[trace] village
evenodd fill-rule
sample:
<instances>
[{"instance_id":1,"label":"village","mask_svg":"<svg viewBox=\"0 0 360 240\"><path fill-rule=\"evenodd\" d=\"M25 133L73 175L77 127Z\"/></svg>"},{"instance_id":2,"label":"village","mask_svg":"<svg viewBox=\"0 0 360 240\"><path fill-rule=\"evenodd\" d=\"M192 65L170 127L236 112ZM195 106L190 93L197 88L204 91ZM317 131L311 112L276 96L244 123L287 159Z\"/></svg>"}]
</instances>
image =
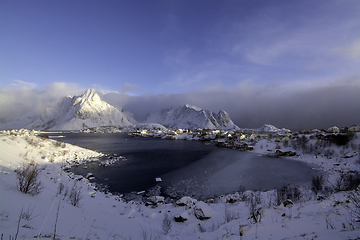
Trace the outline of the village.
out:
<instances>
[{"instance_id":1,"label":"village","mask_svg":"<svg viewBox=\"0 0 360 240\"><path fill-rule=\"evenodd\" d=\"M347 127L341 129L335 126L325 129L320 130L316 129L293 132L287 129L278 129L271 125L264 125L264 127L257 129L246 129L234 131L228 130L195 129L197 130L181 129L166 130L162 129L137 129L129 132L129 135L136 137L149 137L160 138L168 140L196 140L209 142L213 142L220 147L235 149L242 151L253 151L256 144L261 140L266 140L275 144L275 153L272 149L268 149L267 155L276 157L281 156L295 156L297 152L291 151L284 152L280 150L281 146L288 147L290 142L294 141L307 143L307 140L314 139L326 142L334 142L338 145L343 145L349 142L349 136L360 131L360 127L358 125L354 125L349 128ZM309 139L306 138L307 135Z\"/></svg>"}]
</instances>

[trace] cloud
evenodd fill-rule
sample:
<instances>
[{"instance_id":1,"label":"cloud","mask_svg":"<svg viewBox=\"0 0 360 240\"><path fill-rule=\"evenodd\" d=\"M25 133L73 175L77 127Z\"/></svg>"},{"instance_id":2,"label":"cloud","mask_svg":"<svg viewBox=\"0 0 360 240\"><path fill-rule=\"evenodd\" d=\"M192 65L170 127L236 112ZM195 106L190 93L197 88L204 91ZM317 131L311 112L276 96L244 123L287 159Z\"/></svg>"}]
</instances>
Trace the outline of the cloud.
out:
<instances>
[{"instance_id":1,"label":"cloud","mask_svg":"<svg viewBox=\"0 0 360 240\"><path fill-rule=\"evenodd\" d=\"M178 66L182 67L188 63L189 61L190 50L188 49L179 49L177 50L168 50L164 55L164 60L163 60L165 64L166 65L174 67L178 67Z\"/></svg>"},{"instance_id":2,"label":"cloud","mask_svg":"<svg viewBox=\"0 0 360 240\"><path fill-rule=\"evenodd\" d=\"M353 59L360 60L360 39L357 39L350 44L344 47L341 47L334 50L334 52L340 55L346 56L347 57L351 59Z\"/></svg>"},{"instance_id":3,"label":"cloud","mask_svg":"<svg viewBox=\"0 0 360 240\"><path fill-rule=\"evenodd\" d=\"M17 87L28 88L35 88L36 86L36 84L31 82L27 82L20 80L13 80L12 83L8 84L12 87L16 87L19 88Z\"/></svg>"},{"instance_id":4,"label":"cloud","mask_svg":"<svg viewBox=\"0 0 360 240\"><path fill-rule=\"evenodd\" d=\"M243 58L250 62L261 65L268 66L283 66L289 63L296 63L299 68L319 69L319 67L324 67L329 62L336 62L339 56L333 54L334 49L341 49L353 57L357 57L359 52L358 43L358 31L360 24L357 18L359 6L351 3L346 4L336 1L330 1L326 6L317 2L312 2L310 7L306 1L299 2L283 3L283 6L278 8L271 4L264 6L257 11L261 13L250 15L246 22L242 21L235 21L228 41L229 47L227 48L228 54ZM345 46L351 46L349 49Z\"/></svg>"},{"instance_id":5,"label":"cloud","mask_svg":"<svg viewBox=\"0 0 360 240\"><path fill-rule=\"evenodd\" d=\"M223 110L227 111L235 123L242 128L257 128L267 123L280 127L285 127L298 130L302 129L325 128L335 125L342 127L360 123L360 114L358 110L360 106L360 76L356 75L332 81L327 81L320 83L307 83L302 86L300 81L295 85L284 85L280 83L261 85L251 80L240 81L233 86L215 85L203 90L191 91L179 94L145 94L137 96L119 92L98 91L103 100L120 109L124 109L133 113L138 120L142 121L148 113L162 110L168 108L189 104L216 112ZM26 113L41 114L46 107L50 106L66 95L79 95L85 90L71 84L63 83L53 83L44 90L40 90L23 87L0 89L0 101L1 117L19 117Z\"/></svg>"},{"instance_id":6,"label":"cloud","mask_svg":"<svg viewBox=\"0 0 360 240\"><path fill-rule=\"evenodd\" d=\"M142 87L138 85L127 83L126 83L120 88L119 92L122 94L130 94L128 93L132 92L139 90L142 90Z\"/></svg>"},{"instance_id":7,"label":"cloud","mask_svg":"<svg viewBox=\"0 0 360 240\"><path fill-rule=\"evenodd\" d=\"M354 124L360 124L360 113L355 109L359 109L360 97L360 76L355 76L320 84L305 84L305 86L297 88L283 87L279 84L258 85L250 80L240 82L231 88L223 86L217 86L204 91L194 91L178 94L147 94L139 96L127 96L116 94L112 94L111 99L105 95L104 96L110 103L116 106L120 106L129 111L134 113L138 120L142 120L148 113L176 106L180 106L186 104L190 104L216 112L220 110L224 110L228 112L235 123L240 127L245 127L254 128L259 127L266 123L273 124L279 127L285 127L293 129L318 128L325 128L333 125L344 126L350 126Z\"/></svg>"},{"instance_id":8,"label":"cloud","mask_svg":"<svg viewBox=\"0 0 360 240\"><path fill-rule=\"evenodd\" d=\"M14 119L25 115L29 116L33 116L42 114L46 108L53 105L63 97L69 95L73 95L81 93L84 89L79 88L76 84L72 84L60 82L56 82L49 85L43 90L36 89L34 84L31 84L18 80L8 85L11 87L0 89L0 100L1 118Z\"/></svg>"}]
</instances>

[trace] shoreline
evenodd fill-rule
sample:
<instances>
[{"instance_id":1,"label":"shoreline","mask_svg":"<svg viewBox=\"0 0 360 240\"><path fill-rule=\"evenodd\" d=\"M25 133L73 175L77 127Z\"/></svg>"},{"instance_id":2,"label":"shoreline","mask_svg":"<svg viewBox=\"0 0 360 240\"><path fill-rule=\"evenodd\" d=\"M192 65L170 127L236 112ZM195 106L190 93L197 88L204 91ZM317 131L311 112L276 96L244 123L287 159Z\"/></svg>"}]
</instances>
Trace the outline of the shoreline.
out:
<instances>
[{"instance_id":1,"label":"shoreline","mask_svg":"<svg viewBox=\"0 0 360 240\"><path fill-rule=\"evenodd\" d=\"M243 191L203 201L190 198L186 200L167 202L159 196L148 198L146 203L130 201L126 202L121 197L96 191L87 180L83 179L79 181L70 178L61 168L62 163L68 158L79 158L97 156L94 151L67 144L64 149L54 140L19 134L15 136L0 136L0 163L1 167L0 176L0 216L2 233L5 237L14 236L19 221L21 221L19 232L22 239L31 239L35 236L41 237L52 236L56 214L56 209L55 205L60 204L60 210L56 237L60 239L109 239L139 239L141 231L152 233L156 239L170 240L179 238L192 240L199 239L214 239L225 238L231 240L239 239L239 225L243 226L245 239L265 239L271 236L277 239L294 239L307 237L321 239L339 238L344 239L356 239L360 234L360 225L350 214L347 209L354 209L353 204L348 201L348 196L354 191L342 191L330 193L326 196L322 193L315 195L309 188L301 189L301 198L293 201L290 207L286 207L282 202L276 203L276 191L263 192ZM44 169L40 175L40 179L46 186L40 194L33 196L21 193L16 187L16 177L14 170L24 162L37 159ZM338 170L337 174L347 171L358 171L359 167L356 163L356 156L339 161L340 165L333 168L339 159L319 158L315 159L323 169ZM80 205L76 207L71 205L63 193L59 194L59 183L64 184L66 189L76 187L81 190L82 197ZM249 214L250 208L250 199L257 197L262 200L254 205L262 217L260 222L255 223ZM162 234L161 228L165 214L169 215L172 226L170 232L166 235ZM22 207L26 211L33 209L34 214L31 220L19 219L19 214ZM195 209L200 209L206 212L209 219L201 220L195 216ZM260 147L261 142L255 146L253 154L261 154L266 153L266 149ZM300 159L304 162L313 163L312 158L305 156ZM325 220L330 221L334 228L330 228ZM286 191L295 189L288 187ZM176 222L184 218L184 222ZM335 177L335 173L329 177Z\"/></svg>"}]
</instances>

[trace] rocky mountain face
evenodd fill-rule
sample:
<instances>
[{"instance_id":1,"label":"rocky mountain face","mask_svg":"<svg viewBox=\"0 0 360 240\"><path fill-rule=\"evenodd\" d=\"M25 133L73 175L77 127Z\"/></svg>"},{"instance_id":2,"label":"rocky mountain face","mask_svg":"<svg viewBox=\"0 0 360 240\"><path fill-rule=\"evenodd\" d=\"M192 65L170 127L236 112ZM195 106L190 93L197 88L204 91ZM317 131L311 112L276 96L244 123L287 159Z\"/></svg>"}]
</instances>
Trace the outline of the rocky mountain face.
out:
<instances>
[{"instance_id":1,"label":"rocky mountain face","mask_svg":"<svg viewBox=\"0 0 360 240\"><path fill-rule=\"evenodd\" d=\"M240 129L232 121L228 113L222 110L217 114L208 110L204 110L200 108L194 106L188 105L183 106L175 107L168 109L163 110L160 112L150 114L146 117L145 122L148 123L159 123L169 128L198 129L196 128L209 129Z\"/></svg>"},{"instance_id":2,"label":"rocky mountain face","mask_svg":"<svg viewBox=\"0 0 360 240\"><path fill-rule=\"evenodd\" d=\"M30 129L49 130L77 130L91 127L106 126L120 126L118 127L129 126L137 123L132 114L123 110L120 111L106 102L102 101L94 89L89 89L79 96L72 96L64 97L55 107L47 108L40 118L31 123L26 127Z\"/></svg>"}]
</instances>

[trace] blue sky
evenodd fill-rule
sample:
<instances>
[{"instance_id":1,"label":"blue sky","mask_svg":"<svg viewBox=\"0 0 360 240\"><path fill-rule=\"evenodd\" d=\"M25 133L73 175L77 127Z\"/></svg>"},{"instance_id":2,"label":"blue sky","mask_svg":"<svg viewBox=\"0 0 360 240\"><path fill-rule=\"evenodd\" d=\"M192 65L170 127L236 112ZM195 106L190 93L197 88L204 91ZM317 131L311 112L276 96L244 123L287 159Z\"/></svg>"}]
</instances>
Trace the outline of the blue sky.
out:
<instances>
[{"instance_id":1,"label":"blue sky","mask_svg":"<svg viewBox=\"0 0 360 240\"><path fill-rule=\"evenodd\" d=\"M131 97L142 97L150 95L161 97L167 94L181 94L184 102L193 100L184 98L191 92L210 93L219 91L242 96L261 93L279 94L290 91L305 93L316 89L338 85L349 86L349 80L354 87L360 87L360 0L321 0L289 1L285 0L191 1L184 0L144 1L109 1L78 0L48 1L42 0L20 1L0 0L0 87L2 104L10 102L9 94L20 89L42 93L57 86L62 91L71 93L93 87L103 93L127 94L128 98L124 100L124 96L117 98L128 102ZM113 105L125 106L112 96ZM192 102L207 104L207 99L198 99Z\"/></svg>"}]
</instances>

